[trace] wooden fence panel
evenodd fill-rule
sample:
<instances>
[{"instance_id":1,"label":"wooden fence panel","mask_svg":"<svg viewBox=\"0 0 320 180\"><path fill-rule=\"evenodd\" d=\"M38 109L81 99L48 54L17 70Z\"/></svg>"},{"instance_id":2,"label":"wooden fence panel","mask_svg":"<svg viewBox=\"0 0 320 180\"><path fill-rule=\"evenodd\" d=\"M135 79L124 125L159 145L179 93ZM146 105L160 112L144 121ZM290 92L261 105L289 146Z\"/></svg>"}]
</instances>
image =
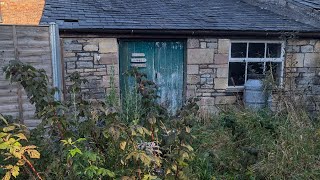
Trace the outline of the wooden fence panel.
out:
<instances>
[{"instance_id":1,"label":"wooden fence panel","mask_svg":"<svg viewBox=\"0 0 320 180\"><path fill-rule=\"evenodd\" d=\"M0 25L0 113L6 115L10 115L18 119L30 128L36 127L41 121L34 117L35 107L29 103L25 92L18 84L11 84L5 79L2 68L12 60L19 60L25 63L29 63L35 67L45 69L51 82L52 74L51 51L49 26L20 26Z\"/></svg>"}]
</instances>

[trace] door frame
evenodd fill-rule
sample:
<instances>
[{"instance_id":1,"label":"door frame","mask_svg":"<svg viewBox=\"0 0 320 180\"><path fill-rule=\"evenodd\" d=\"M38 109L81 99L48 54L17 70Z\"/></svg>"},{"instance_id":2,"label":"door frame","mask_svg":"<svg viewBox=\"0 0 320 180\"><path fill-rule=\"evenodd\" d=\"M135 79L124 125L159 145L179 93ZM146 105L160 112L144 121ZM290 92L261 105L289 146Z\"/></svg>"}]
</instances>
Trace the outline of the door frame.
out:
<instances>
[{"instance_id":1,"label":"door frame","mask_svg":"<svg viewBox=\"0 0 320 180\"><path fill-rule=\"evenodd\" d=\"M117 38L118 44L119 51L118 49L119 65L119 81L121 81L122 72L121 71L122 64L121 59L122 59L120 47L121 47L120 43L123 42L144 42L142 41L151 42L171 42L178 41L183 43L183 83L182 96L183 103L182 101L182 106L184 106L187 99L186 95L187 89L187 38L119 38L118 39ZM120 93L121 96L121 87L119 87Z\"/></svg>"}]
</instances>

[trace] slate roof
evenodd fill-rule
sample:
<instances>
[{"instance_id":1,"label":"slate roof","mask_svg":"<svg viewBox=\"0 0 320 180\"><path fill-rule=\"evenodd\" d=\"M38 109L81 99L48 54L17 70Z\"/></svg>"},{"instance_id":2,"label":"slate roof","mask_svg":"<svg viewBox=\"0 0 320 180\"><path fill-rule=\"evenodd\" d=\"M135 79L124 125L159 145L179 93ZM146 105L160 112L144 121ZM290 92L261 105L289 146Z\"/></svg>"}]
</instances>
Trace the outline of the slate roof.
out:
<instances>
[{"instance_id":1,"label":"slate roof","mask_svg":"<svg viewBox=\"0 0 320 180\"><path fill-rule=\"evenodd\" d=\"M224 30L245 31L292 31L309 32L320 31L317 28L271 12L238 0L47 0L41 21L41 24L46 24L50 22L57 22L62 30L96 29L133 30L137 29L142 30Z\"/></svg>"},{"instance_id":2,"label":"slate roof","mask_svg":"<svg viewBox=\"0 0 320 180\"><path fill-rule=\"evenodd\" d=\"M320 10L320 1L318 0L292 0L292 1L308 7L311 8L313 8L317 10Z\"/></svg>"}]
</instances>

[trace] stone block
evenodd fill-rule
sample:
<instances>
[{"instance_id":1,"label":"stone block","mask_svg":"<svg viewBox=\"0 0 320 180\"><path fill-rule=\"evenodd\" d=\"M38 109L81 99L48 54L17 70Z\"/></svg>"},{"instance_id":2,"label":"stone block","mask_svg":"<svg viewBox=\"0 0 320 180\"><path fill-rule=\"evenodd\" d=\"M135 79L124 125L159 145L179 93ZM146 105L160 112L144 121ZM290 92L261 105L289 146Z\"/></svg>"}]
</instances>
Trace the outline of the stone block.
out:
<instances>
[{"instance_id":1,"label":"stone block","mask_svg":"<svg viewBox=\"0 0 320 180\"><path fill-rule=\"evenodd\" d=\"M77 53L77 56L90 56L92 54L85 52L87 53L81 53L83 52L79 53L81 52Z\"/></svg>"},{"instance_id":2,"label":"stone block","mask_svg":"<svg viewBox=\"0 0 320 180\"><path fill-rule=\"evenodd\" d=\"M110 75L114 75L112 74L116 75L119 75L119 66L117 65L108 65L107 68L107 74Z\"/></svg>"},{"instance_id":3,"label":"stone block","mask_svg":"<svg viewBox=\"0 0 320 180\"><path fill-rule=\"evenodd\" d=\"M235 97L237 96L219 96L215 97L215 104L224 105L228 104L232 104L236 103L237 98Z\"/></svg>"},{"instance_id":4,"label":"stone block","mask_svg":"<svg viewBox=\"0 0 320 180\"><path fill-rule=\"evenodd\" d=\"M220 67L222 68L217 68L216 71L217 72L216 75L218 78L227 78L228 77L229 69L224 67Z\"/></svg>"},{"instance_id":5,"label":"stone block","mask_svg":"<svg viewBox=\"0 0 320 180\"><path fill-rule=\"evenodd\" d=\"M214 89L223 89L223 90L227 88L228 84L228 78L215 78L214 81Z\"/></svg>"},{"instance_id":6,"label":"stone block","mask_svg":"<svg viewBox=\"0 0 320 180\"><path fill-rule=\"evenodd\" d=\"M314 52L316 52L320 53L320 41L317 41L314 47Z\"/></svg>"},{"instance_id":7,"label":"stone block","mask_svg":"<svg viewBox=\"0 0 320 180\"><path fill-rule=\"evenodd\" d=\"M200 86L202 87L200 88L205 89L213 89L214 85L209 84L205 84Z\"/></svg>"},{"instance_id":8,"label":"stone block","mask_svg":"<svg viewBox=\"0 0 320 180\"><path fill-rule=\"evenodd\" d=\"M218 39L212 38L208 38L204 39L206 42L211 43L217 43L218 41Z\"/></svg>"},{"instance_id":9,"label":"stone block","mask_svg":"<svg viewBox=\"0 0 320 180\"><path fill-rule=\"evenodd\" d=\"M189 98L191 98L196 96L196 91L194 90L187 90L186 93L187 100Z\"/></svg>"},{"instance_id":10,"label":"stone block","mask_svg":"<svg viewBox=\"0 0 320 180\"><path fill-rule=\"evenodd\" d=\"M214 64L219 64L217 65L224 64L228 64L228 54L216 54L214 60Z\"/></svg>"},{"instance_id":11,"label":"stone block","mask_svg":"<svg viewBox=\"0 0 320 180\"><path fill-rule=\"evenodd\" d=\"M200 77L205 78L210 78L211 76L211 74L201 74Z\"/></svg>"},{"instance_id":12,"label":"stone block","mask_svg":"<svg viewBox=\"0 0 320 180\"><path fill-rule=\"evenodd\" d=\"M187 74L199 74L199 65L187 65Z\"/></svg>"},{"instance_id":13,"label":"stone block","mask_svg":"<svg viewBox=\"0 0 320 180\"><path fill-rule=\"evenodd\" d=\"M207 84L212 85L214 84L214 78L207 78Z\"/></svg>"},{"instance_id":14,"label":"stone block","mask_svg":"<svg viewBox=\"0 0 320 180\"><path fill-rule=\"evenodd\" d=\"M90 51L88 52L94 51L98 51L98 46L96 45L95 45L90 44L86 45L83 47L84 51Z\"/></svg>"},{"instance_id":15,"label":"stone block","mask_svg":"<svg viewBox=\"0 0 320 180\"><path fill-rule=\"evenodd\" d=\"M97 76L103 76L107 75L107 72L106 71L103 71L99 72L94 72L94 75Z\"/></svg>"},{"instance_id":16,"label":"stone block","mask_svg":"<svg viewBox=\"0 0 320 180\"><path fill-rule=\"evenodd\" d=\"M216 49L218 46L218 44L216 43L207 43L207 48L212 49Z\"/></svg>"},{"instance_id":17,"label":"stone block","mask_svg":"<svg viewBox=\"0 0 320 180\"><path fill-rule=\"evenodd\" d=\"M200 78L200 83L201 85L206 84L207 80L207 78Z\"/></svg>"},{"instance_id":18,"label":"stone block","mask_svg":"<svg viewBox=\"0 0 320 180\"><path fill-rule=\"evenodd\" d=\"M93 62L91 61L78 61L77 64L77 68L93 68Z\"/></svg>"},{"instance_id":19,"label":"stone block","mask_svg":"<svg viewBox=\"0 0 320 180\"><path fill-rule=\"evenodd\" d=\"M77 57L67 57L69 58L64 58L64 61L67 62L72 62L77 61Z\"/></svg>"},{"instance_id":20,"label":"stone block","mask_svg":"<svg viewBox=\"0 0 320 180\"><path fill-rule=\"evenodd\" d=\"M305 53L304 63L304 67L320 67L320 54L318 53Z\"/></svg>"},{"instance_id":21,"label":"stone block","mask_svg":"<svg viewBox=\"0 0 320 180\"><path fill-rule=\"evenodd\" d=\"M207 48L207 43L205 42L201 42L200 45L201 48L203 49Z\"/></svg>"},{"instance_id":22,"label":"stone block","mask_svg":"<svg viewBox=\"0 0 320 180\"><path fill-rule=\"evenodd\" d=\"M292 40L288 40L287 45L292 45L296 46L307 45L309 44L309 41L307 40L298 40L294 39Z\"/></svg>"},{"instance_id":23,"label":"stone block","mask_svg":"<svg viewBox=\"0 0 320 180\"><path fill-rule=\"evenodd\" d=\"M187 84L195 84L193 85L198 84L200 83L200 77L197 75L187 75Z\"/></svg>"},{"instance_id":24,"label":"stone block","mask_svg":"<svg viewBox=\"0 0 320 180\"><path fill-rule=\"evenodd\" d=\"M304 58L305 54L303 53L288 53L286 57L286 62L285 60L286 66L287 67L303 67L304 65Z\"/></svg>"},{"instance_id":25,"label":"stone block","mask_svg":"<svg viewBox=\"0 0 320 180\"><path fill-rule=\"evenodd\" d=\"M81 48L83 48L82 44L65 44L63 47L64 51L79 51L84 50Z\"/></svg>"},{"instance_id":26,"label":"stone block","mask_svg":"<svg viewBox=\"0 0 320 180\"><path fill-rule=\"evenodd\" d=\"M230 44L230 40L228 39L219 39L218 42L218 53L221 54L228 54L229 52Z\"/></svg>"},{"instance_id":27,"label":"stone block","mask_svg":"<svg viewBox=\"0 0 320 180\"><path fill-rule=\"evenodd\" d=\"M314 51L314 47L311 45L304 45L306 46L301 46L301 51L302 53L306 53L313 52Z\"/></svg>"},{"instance_id":28,"label":"stone block","mask_svg":"<svg viewBox=\"0 0 320 180\"><path fill-rule=\"evenodd\" d=\"M118 53L109 53L105 54L100 54L100 59L98 62L96 58L95 62L99 64L104 64L111 65L118 64L119 60L118 55Z\"/></svg>"},{"instance_id":29,"label":"stone block","mask_svg":"<svg viewBox=\"0 0 320 180\"><path fill-rule=\"evenodd\" d=\"M188 50L190 48L199 48L200 46L200 44L199 39L188 39L187 42L187 46Z\"/></svg>"},{"instance_id":30,"label":"stone block","mask_svg":"<svg viewBox=\"0 0 320 180\"><path fill-rule=\"evenodd\" d=\"M111 81L111 77L109 76L103 76L102 83L103 86L106 87L111 87L112 84L110 83L114 83L113 86L118 87L119 87L119 81L120 83L119 78L119 76L114 76L113 78L113 82Z\"/></svg>"},{"instance_id":31,"label":"stone block","mask_svg":"<svg viewBox=\"0 0 320 180\"><path fill-rule=\"evenodd\" d=\"M106 38L100 41L102 42L99 42L99 53L118 53L118 46L117 39L115 38Z\"/></svg>"},{"instance_id":32,"label":"stone block","mask_svg":"<svg viewBox=\"0 0 320 180\"><path fill-rule=\"evenodd\" d=\"M300 51L300 46L287 46L286 51L286 52L291 53L299 53Z\"/></svg>"},{"instance_id":33,"label":"stone block","mask_svg":"<svg viewBox=\"0 0 320 180\"><path fill-rule=\"evenodd\" d=\"M213 63L214 55L214 51L211 49L188 49L187 65L188 64L209 64Z\"/></svg>"},{"instance_id":34,"label":"stone block","mask_svg":"<svg viewBox=\"0 0 320 180\"><path fill-rule=\"evenodd\" d=\"M93 57L79 57L78 60L81 61L92 61L93 59Z\"/></svg>"},{"instance_id":35,"label":"stone block","mask_svg":"<svg viewBox=\"0 0 320 180\"><path fill-rule=\"evenodd\" d=\"M69 52L64 52L63 57L67 58L70 57L75 57L75 53Z\"/></svg>"},{"instance_id":36,"label":"stone block","mask_svg":"<svg viewBox=\"0 0 320 180\"><path fill-rule=\"evenodd\" d=\"M199 74L213 74L214 73L213 69L200 69Z\"/></svg>"},{"instance_id":37,"label":"stone block","mask_svg":"<svg viewBox=\"0 0 320 180\"><path fill-rule=\"evenodd\" d=\"M213 97L201 97L199 103L200 106L211 106L215 105L215 98Z\"/></svg>"},{"instance_id":38,"label":"stone block","mask_svg":"<svg viewBox=\"0 0 320 180\"><path fill-rule=\"evenodd\" d=\"M66 68L69 69L75 69L76 67L76 63L74 62L66 62Z\"/></svg>"}]
</instances>

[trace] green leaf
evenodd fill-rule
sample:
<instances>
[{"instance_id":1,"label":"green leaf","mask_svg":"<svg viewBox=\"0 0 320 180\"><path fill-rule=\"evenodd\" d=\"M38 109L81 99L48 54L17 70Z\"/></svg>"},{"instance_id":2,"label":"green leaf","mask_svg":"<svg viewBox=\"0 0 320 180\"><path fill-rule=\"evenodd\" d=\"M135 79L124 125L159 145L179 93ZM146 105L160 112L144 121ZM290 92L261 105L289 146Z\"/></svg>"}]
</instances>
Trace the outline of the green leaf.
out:
<instances>
[{"instance_id":1,"label":"green leaf","mask_svg":"<svg viewBox=\"0 0 320 180\"><path fill-rule=\"evenodd\" d=\"M0 138L4 137L8 135L8 133L0 132Z\"/></svg>"},{"instance_id":2,"label":"green leaf","mask_svg":"<svg viewBox=\"0 0 320 180\"><path fill-rule=\"evenodd\" d=\"M8 142L4 142L0 144L0 149L3 150L9 148L9 143Z\"/></svg>"},{"instance_id":3,"label":"green leaf","mask_svg":"<svg viewBox=\"0 0 320 180\"><path fill-rule=\"evenodd\" d=\"M107 169L106 170L108 176L113 178L114 177L117 175L113 172Z\"/></svg>"},{"instance_id":4,"label":"green leaf","mask_svg":"<svg viewBox=\"0 0 320 180\"><path fill-rule=\"evenodd\" d=\"M70 153L73 158L78 152L78 154L82 154L82 152L79 148L76 148L69 150Z\"/></svg>"}]
</instances>

